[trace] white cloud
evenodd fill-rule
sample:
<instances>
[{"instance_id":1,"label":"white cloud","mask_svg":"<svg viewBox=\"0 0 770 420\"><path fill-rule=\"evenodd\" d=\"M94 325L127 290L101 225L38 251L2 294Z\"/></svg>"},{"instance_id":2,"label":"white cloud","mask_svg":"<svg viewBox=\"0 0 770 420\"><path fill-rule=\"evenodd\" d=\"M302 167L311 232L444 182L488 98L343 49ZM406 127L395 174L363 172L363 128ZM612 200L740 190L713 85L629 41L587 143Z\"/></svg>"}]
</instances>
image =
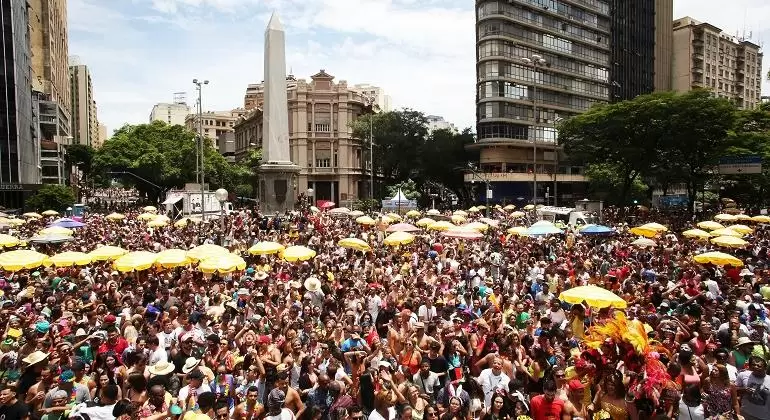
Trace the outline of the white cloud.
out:
<instances>
[{"instance_id":1,"label":"white cloud","mask_svg":"<svg viewBox=\"0 0 770 420\"><path fill-rule=\"evenodd\" d=\"M91 67L100 117L112 130L125 122L145 122L153 104L170 100L174 92L186 91L193 95L192 78L206 78L212 82L204 89L204 108L221 110L242 106L246 84L262 81L262 57L263 31L272 9L278 10L287 29L287 64L298 78L307 78L322 68L348 84L369 83L383 87L392 97L395 107L408 106L430 114L440 115L460 126L472 126L475 118L475 36L473 3L463 0L141 0L107 2L100 0L70 0L70 53L79 55ZM770 21L770 3L765 0L734 0L729 8L717 0L677 0L675 16L690 15L699 20L708 21L732 33L745 25L760 41L770 35L766 22Z\"/></svg>"}]
</instances>

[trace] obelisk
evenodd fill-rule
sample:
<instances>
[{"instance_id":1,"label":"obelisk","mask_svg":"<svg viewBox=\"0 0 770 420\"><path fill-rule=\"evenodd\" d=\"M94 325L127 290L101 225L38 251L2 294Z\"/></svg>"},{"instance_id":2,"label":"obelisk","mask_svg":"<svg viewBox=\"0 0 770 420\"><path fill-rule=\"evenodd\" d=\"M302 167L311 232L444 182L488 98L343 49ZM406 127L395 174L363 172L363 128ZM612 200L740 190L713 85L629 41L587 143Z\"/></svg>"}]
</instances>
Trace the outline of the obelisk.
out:
<instances>
[{"instance_id":1,"label":"obelisk","mask_svg":"<svg viewBox=\"0 0 770 420\"><path fill-rule=\"evenodd\" d=\"M260 202L262 214L272 214L281 213L294 208L295 194L293 185L300 168L291 161L289 137L288 109L285 50L285 32L278 16L274 11L265 31L264 56L264 87L262 161L259 169L260 177Z\"/></svg>"}]
</instances>

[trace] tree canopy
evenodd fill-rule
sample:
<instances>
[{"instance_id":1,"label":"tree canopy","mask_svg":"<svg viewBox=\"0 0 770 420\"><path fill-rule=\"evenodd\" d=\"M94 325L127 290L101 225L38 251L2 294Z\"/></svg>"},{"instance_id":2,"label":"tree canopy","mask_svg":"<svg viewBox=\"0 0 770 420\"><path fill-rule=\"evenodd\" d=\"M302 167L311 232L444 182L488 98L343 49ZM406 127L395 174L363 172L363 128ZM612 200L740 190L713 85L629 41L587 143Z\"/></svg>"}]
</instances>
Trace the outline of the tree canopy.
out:
<instances>
[{"instance_id":1,"label":"tree canopy","mask_svg":"<svg viewBox=\"0 0 770 420\"><path fill-rule=\"evenodd\" d=\"M26 201L25 208L40 211L50 210L62 211L76 202L76 198L73 189L69 186L54 184L45 184L37 192Z\"/></svg>"}]
</instances>

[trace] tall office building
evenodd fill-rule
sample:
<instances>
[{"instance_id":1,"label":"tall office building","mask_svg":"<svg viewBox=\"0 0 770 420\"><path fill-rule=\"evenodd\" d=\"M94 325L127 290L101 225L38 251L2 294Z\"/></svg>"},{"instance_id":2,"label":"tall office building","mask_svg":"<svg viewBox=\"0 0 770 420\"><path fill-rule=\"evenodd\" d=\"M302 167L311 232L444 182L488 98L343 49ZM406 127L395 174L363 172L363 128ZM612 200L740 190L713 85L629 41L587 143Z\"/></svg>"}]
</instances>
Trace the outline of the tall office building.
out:
<instances>
[{"instance_id":1,"label":"tall office building","mask_svg":"<svg viewBox=\"0 0 770 420\"><path fill-rule=\"evenodd\" d=\"M673 0L611 0L610 17L611 38L610 43L610 100L614 102L632 99L637 96L655 91L670 90L670 77L672 38L673 33L671 25L673 13Z\"/></svg>"},{"instance_id":2,"label":"tall office building","mask_svg":"<svg viewBox=\"0 0 770 420\"><path fill-rule=\"evenodd\" d=\"M0 141L0 204L6 208L21 208L24 200L35 188L34 184L40 184L39 151L34 132L33 99L31 88L29 32L27 26L27 18L26 1L21 0L2 1L0 8L0 34L4 48L0 49L4 71L0 79Z\"/></svg>"},{"instance_id":3,"label":"tall office building","mask_svg":"<svg viewBox=\"0 0 770 420\"><path fill-rule=\"evenodd\" d=\"M163 121L170 125L180 125L184 126L187 117L191 112L191 108L187 105L186 96L186 92L178 92L174 94L174 99L173 103L159 103L153 106L149 119L150 122L155 121Z\"/></svg>"},{"instance_id":4,"label":"tall office building","mask_svg":"<svg viewBox=\"0 0 770 420\"><path fill-rule=\"evenodd\" d=\"M104 124L99 124L98 129L98 134L96 143L93 144L93 147L97 149L103 146L105 141L108 139L107 128Z\"/></svg>"},{"instance_id":5,"label":"tall office building","mask_svg":"<svg viewBox=\"0 0 770 420\"><path fill-rule=\"evenodd\" d=\"M477 142L469 148L479 150L480 159L478 173L468 173L465 178L467 182L489 181L493 200L525 204L536 196L539 202L553 202L553 197L558 194L559 200L583 196L586 183L581 169L561 164L555 126L558 121L585 111L595 104L609 101L611 20L609 0L476 0L477 72ZM483 189L478 196L482 201L485 195ZM533 187L537 178L537 192Z\"/></svg>"},{"instance_id":6,"label":"tall office building","mask_svg":"<svg viewBox=\"0 0 770 420\"><path fill-rule=\"evenodd\" d=\"M385 93L384 89L368 84L355 84L350 89L355 92L361 93L369 98L373 98L375 103L379 108L381 112L388 112L392 110L391 102L392 100L391 96Z\"/></svg>"},{"instance_id":7,"label":"tall office building","mask_svg":"<svg viewBox=\"0 0 770 420\"><path fill-rule=\"evenodd\" d=\"M96 103L93 96L93 85L91 76L88 67L80 62L78 57L72 56L69 61L69 68L72 104L71 103L72 116L71 120L72 130L72 144L80 144L94 146L99 140L99 136L98 129L99 125L97 115Z\"/></svg>"},{"instance_id":8,"label":"tall office building","mask_svg":"<svg viewBox=\"0 0 770 420\"><path fill-rule=\"evenodd\" d=\"M708 23L700 22L690 17L684 17L673 22L674 44L673 52L672 89L682 92L695 88L706 88L711 90L715 96L730 99L739 107L749 109L757 107L761 102L762 63L763 55L760 46L746 39L737 38L724 32L719 28Z\"/></svg>"},{"instance_id":9,"label":"tall office building","mask_svg":"<svg viewBox=\"0 0 770 420\"><path fill-rule=\"evenodd\" d=\"M37 106L41 144L42 183L65 183L68 171L65 165L65 153L64 146L71 142L71 95L68 59L67 0L27 0L29 14L28 19L32 57L32 88L37 96Z\"/></svg>"}]
</instances>

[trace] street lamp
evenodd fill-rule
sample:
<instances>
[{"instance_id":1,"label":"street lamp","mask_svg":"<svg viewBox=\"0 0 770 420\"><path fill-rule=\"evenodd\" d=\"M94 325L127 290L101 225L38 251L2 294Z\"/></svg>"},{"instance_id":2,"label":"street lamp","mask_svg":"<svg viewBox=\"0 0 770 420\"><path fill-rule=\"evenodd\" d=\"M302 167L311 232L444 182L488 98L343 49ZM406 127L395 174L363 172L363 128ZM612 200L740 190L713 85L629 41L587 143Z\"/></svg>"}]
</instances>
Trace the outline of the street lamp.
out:
<instances>
[{"instance_id":1,"label":"street lamp","mask_svg":"<svg viewBox=\"0 0 770 420\"><path fill-rule=\"evenodd\" d=\"M307 207L306 211L310 214L310 208L314 202L313 197L314 192L313 188L308 188L306 191Z\"/></svg>"},{"instance_id":2,"label":"street lamp","mask_svg":"<svg viewBox=\"0 0 770 420\"><path fill-rule=\"evenodd\" d=\"M490 186L490 181L488 177L483 176L473 167L471 163L469 163L467 169L471 172L472 176L485 184L485 211L487 218L489 215L489 207L490 191L491 193ZM473 181L470 182L473 183Z\"/></svg>"},{"instance_id":3,"label":"street lamp","mask_svg":"<svg viewBox=\"0 0 770 420\"><path fill-rule=\"evenodd\" d=\"M220 188L215 191L215 198L219 201L220 205L220 226L221 234L220 245L224 246L225 226L225 204L229 198L229 194L227 190L223 188Z\"/></svg>"},{"instance_id":4,"label":"street lamp","mask_svg":"<svg viewBox=\"0 0 770 420\"><path fill-rule=\"evenodd\" d=\"M530 58L521 58L521 61L526 65L532 67L533 71L532 99L533 103L534 124L533 147L533 204L537 206L537 142L539 117L538 113L537 98L537 89L538 75L537 68L546 65L546 60L537 54L533 54Z\"/></svg>"},{"instance_id":5,"label":"street lamp","mask_svg":"<svg viewBox=\"0 0 770 420\"><path fill-rule=\"evenodd\" d=\"M197 78L192 81L198 92L197 108L198 126L198 139L196 151L196 169L198 174L197 178L200 184L201 194L201 219L205 221L205 172L204 163L203 132L202 109L202 86L209 84L208 80L199 81Z\"/></svg>"},{"instance_id":6,"label":"street lamp","mask_svg":"<svg viewBox=\"0 0 770 420\"><path fill-rule=\"evenodd\" d=\"M374 174L373 151L373 115L379 110L379 106L375 103L376 97L364 94L361 94L366 104L365 110L369 115L369 140L370 162L370 199L374 199Z\"/></svg>"}]
</instances>

